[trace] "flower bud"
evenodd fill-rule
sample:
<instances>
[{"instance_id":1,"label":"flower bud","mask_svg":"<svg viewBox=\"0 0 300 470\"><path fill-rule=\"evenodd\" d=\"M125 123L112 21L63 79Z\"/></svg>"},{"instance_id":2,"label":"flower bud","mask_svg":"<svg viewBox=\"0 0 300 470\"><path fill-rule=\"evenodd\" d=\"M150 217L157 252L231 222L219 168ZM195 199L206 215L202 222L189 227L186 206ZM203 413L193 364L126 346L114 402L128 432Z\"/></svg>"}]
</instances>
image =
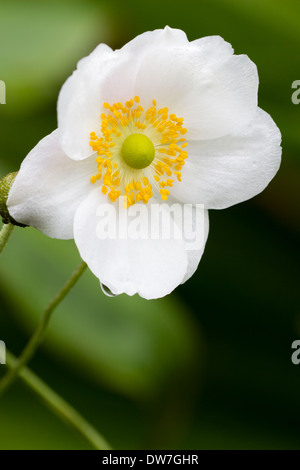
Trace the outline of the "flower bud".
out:
<instances>
[{"instance_id":1,"label":"flower bud","mask_svg":"<svg viewBox=\"0 0 300 470\"><path fill-rule=\"evenodd\" d=\"M11 217L7 208L7 201L9 193L10 190L13 184L18 172L12 172L14 173L10 173L6 176L0 180L0 215L4 224L10 224L8 223L22 227L26 227L26 225L21 224L16 221Z\"/></svg>"}]
</instances>

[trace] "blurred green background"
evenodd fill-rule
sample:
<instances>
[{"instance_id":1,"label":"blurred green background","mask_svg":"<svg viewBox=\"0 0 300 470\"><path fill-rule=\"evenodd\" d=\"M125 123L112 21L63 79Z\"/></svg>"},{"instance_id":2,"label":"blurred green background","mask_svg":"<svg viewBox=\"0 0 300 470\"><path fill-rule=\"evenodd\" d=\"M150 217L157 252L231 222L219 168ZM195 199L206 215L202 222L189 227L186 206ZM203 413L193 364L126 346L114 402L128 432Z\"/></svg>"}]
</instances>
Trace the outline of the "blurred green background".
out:
<instances>
[{"instance_id":1,"label":"blurred green background","mask_svg":"<svg viewBox=\"0 0 300 470\"><path fill-rule=\"evenodd\" d=\"M103 433L116 449L300 449L300 367L291 363L291 343L300 336L299 277L299 255L300 107L291 103L292 82L300 78L300 0L192 0L188 2L160 0L144 1L28 1L15 0L11 2L0 1L0 79L5 81L7 89L6 105L0 105L0 177L18 168L22 160L33 146L56 127L56 99L61 86L80 58L86 55L101 41L116 49L140 33L167 25L184 29L190 40L207 35L220 35L233 45L236 53L246 53L257 64L260 77L259 105L271 114L283 134L283 162L279 173L267 189L253 200L226 210L210 212L211 229L205 253L197 272L190 281L162 300L152 301L122 296L110 300L101 293L97 279L88 271L71 294L55 313L45 345L31 363L32 369L74 406ZM0 338L16 355L22 350L43 309L80 261L73 242L51 240L32 229L17 229L0 260ZM0 402L0 449L86 449L86 445L43 406L19 381Z\"/></svg>"}]
</instances>

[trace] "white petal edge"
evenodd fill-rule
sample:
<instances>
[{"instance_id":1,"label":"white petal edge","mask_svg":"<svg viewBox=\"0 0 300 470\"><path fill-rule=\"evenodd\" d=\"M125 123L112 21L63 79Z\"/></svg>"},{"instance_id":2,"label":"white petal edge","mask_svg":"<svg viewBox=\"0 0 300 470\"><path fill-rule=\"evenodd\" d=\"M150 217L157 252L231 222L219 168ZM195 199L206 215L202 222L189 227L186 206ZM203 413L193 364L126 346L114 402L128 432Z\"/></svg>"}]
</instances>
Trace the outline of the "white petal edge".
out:
<instances>
[{"instance_id":1,"label":"white petal edge","mask_svg":"<svg viewBox=\"0 0 300 470\"><path fill-rule=\"evenodd\" d=\"M168 46L171 47L176 47L184 45L189 42L185 32L179 29L173 28L167 26L163 29L158 29L151 31L145 32L137 36L122 47L121 50L137 55L141 58L147 54L150 51L154 49Z\"/></svg>"},{"instance_id":2,"label":"white petal edge","mask_svg":"<svg viewBox=\"0 0 300 470\"><path fill-rule=\"evenodd\" d=\"M190 279L197 269L205 249L206 244L209 232L209 216L208 211L201 207L193 206L193 212L192 225L188 224L191 228L191 232L188 237L192 238L196 235L201 241L199 244L198 249L189 249L189 245L187 245L188 266L187 271L182 282L182 284L186 282L189 278ZM204 224L200 227L200 221Z\"/></svg>"},{"instance_id":3,"label":"white petal edge","mask_svg":"<svg viewBox=\"0 0 300 470\"><path fill-rule=\"evenodd\" d=\"M207 209L223 209L251 198L263 191L274 177L280 167L281 157L281 135L278 128L268 113L258 108L253 120L241 131L219 139L203 141L190 141L187 148L189 156L182 170L182 183L176 183L172 189L172 195L182 202L203 203Z\"/></svg>"},{"instance_id":4,"label":"white petal edge","mask_svg":"<svg viewBox=\"0 0 300 470\"><path fill-rule=\"evenodd\" d=\"M165 296L173 291L183 280L188 270L188 259L185 241L181 239L149 239L149 225L141 224L140 229L144 239L134 239L127 237L121 238L118 232L105 238L104 234L110 224L114 224L116 218L121 228L126 232L124 221L125 209L117 203L112 204L107 202L107 198L96 188L76 211L74 222L74 238L80 254L96 277L116 295L124 293L131 295L137 294L147 299L153 299ZM149 214L151 203L145 205L136 204L133 208L139 206ZM168 219L170 213L162 207L164 222Z\"/></svg>"},{"instance_id":5,"label":"white petal edge","mask_svg":"<svg viewBox=\"0 0 300 470\"><path fill-rule=\"evenodd\" d=\"M58 139L58 130L43 139L37 144L24 160L9 194L7 203L10 214L16 221L35 228L52 238L67 239L73 238L73 223L74 215L79 205L88 195L90 191L94 188L89 179L97 170L94 158L80 162L76 162L67 157L60 147Z\"/></svg>"}]
</instances>

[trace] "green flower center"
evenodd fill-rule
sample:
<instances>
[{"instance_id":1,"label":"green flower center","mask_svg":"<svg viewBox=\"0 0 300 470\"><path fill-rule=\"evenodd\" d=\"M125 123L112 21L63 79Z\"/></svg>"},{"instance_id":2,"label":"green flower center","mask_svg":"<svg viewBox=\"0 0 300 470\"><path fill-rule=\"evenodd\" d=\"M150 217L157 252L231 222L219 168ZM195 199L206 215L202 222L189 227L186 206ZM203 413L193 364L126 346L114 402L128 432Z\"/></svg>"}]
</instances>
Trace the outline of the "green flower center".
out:
<instances>
[{"instance_id":1,"label":"green flower center","mask_svg":"<svg viewBox=\"0 0 300 470\"><path fill-rule=\"evenodd\" d=\"M145 135L136 133L128 136L124 141L122 146L121 153L123 159L128 166L134 169L142 169L148 167L152 162L155 156L155 149L153 144L151 140Z\"/></svg>"}]
</instances>

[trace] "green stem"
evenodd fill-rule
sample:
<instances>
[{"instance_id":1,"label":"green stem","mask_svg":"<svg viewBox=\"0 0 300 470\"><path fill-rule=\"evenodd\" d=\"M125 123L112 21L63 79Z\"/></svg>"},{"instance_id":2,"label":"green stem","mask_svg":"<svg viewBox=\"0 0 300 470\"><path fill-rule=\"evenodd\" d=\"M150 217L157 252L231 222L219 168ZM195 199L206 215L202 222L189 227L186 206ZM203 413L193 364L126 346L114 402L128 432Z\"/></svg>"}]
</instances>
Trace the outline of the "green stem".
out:
<instances>
[{"instance_id":1,"label":"green stem","mask_svg":"<svg viewBox=\"0 0 300 470\"><path fill-rule=\"evenodd\" d=\"M96 450L111 450L111 448L105 439L98 432L95 428L91 425L70 405L38 377L28 368L24 368L19 372L19 376L42 400L55 414L68 424ZM8 350L6 353L6 361L8 366L13 370L16 368L19 362Z\"/></svg>"},{"instance_id":2,"label":"green stem","mask_svg":"<svg viewBox=\"0 0 300 470\"><path fill-rule=\"evenodd\" d=\"M54 299L50 303L43 314L40 322L35 332L29 341L18 360L2 379L0 383L0 396L13 384L21 370L31 359L43 340L52 314L55 309L62 301L70 291L87 267L86 263L82 262L65 285Z\"/></svg>"},{"instance_id":3,"label":"green stem","mask_svg":"<svg viewBox=\"0 0 300 470\"><path fill-rule=\"evenodd\" d=\"M10 224L4 224L0 232L0 254L1 254L7 243L14 229L14 225Z\"/></svg>"}]
</instances>

